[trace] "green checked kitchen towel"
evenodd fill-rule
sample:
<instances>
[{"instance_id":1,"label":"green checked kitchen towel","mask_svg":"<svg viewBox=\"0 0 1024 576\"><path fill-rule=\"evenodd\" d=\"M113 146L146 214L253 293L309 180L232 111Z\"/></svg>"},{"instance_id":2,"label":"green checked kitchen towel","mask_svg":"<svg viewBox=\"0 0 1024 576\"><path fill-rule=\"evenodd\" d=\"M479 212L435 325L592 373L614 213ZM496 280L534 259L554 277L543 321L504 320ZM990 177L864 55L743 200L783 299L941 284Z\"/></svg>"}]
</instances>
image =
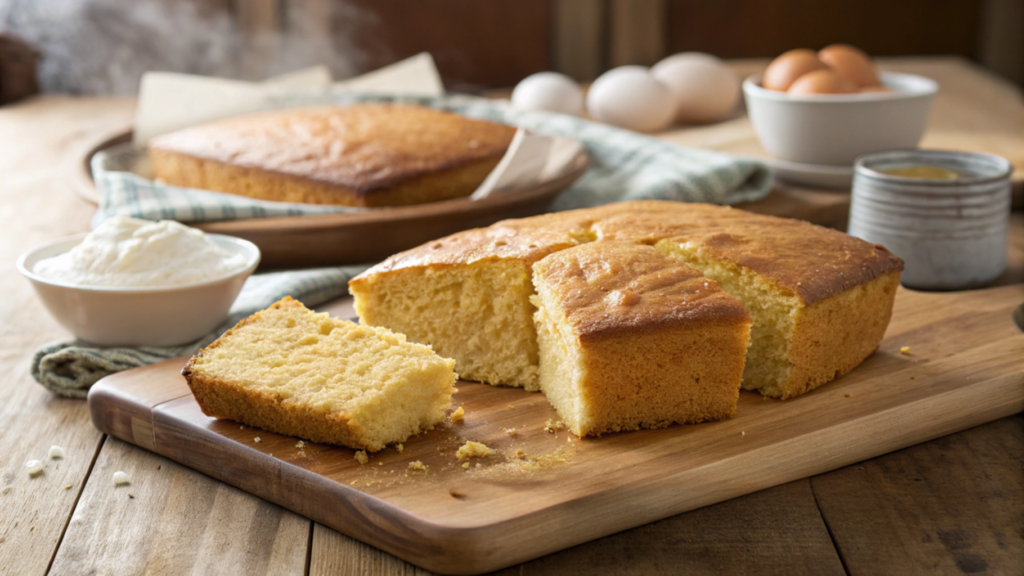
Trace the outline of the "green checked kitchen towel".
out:
<instances>
[{"instance_id":1,"label":"green checked kitchen towel","mask_svg":"<svg viewBox=\"0 0 1024 576\"><path fill-rule=\"evenodd\" d=\"M34 378L45 387L60 395L75 398L85 398L90 387L100 379L110 374L177 357L192 354L213 341L222 333L242 319L288 295L293 296L309 308L347 294L347 281L368 267L363 265L253 275L248 279L224 323L213 332L195 342L175 347L101 348L79 341L49 343L38 349L31 362L31 372Z\"/></svg>"},{"instance_id":2,"label":"green checked kitchen towel","mask_svg":"<svg viewBox=\"0 0 1024 576\"><path fill-rule=\"evenodd\" d=\"M651 137L566 115L513 109L496 101L468 96L451 96L439 99L398 97L363 94L344 94L319 97L293 98L279 103L281 108L328 103L387 102L420 104L469 116L509 124L542 134L572 138L583 143L590 158L589 170L553 202L552 209L557 211L589 207L620 201L647 199L733 204L757 200L769 193L771 181L767 167L758 161L717 152L683 147ZM231 195L169 186L143 178L133 172L147 173L145 151L126 146L114 151L96 155L93 160L93 173L101 198L100 207L93 220L94 227L111 216L120 215L151 219L171 219L188 222L330 213L364 209L269 202Z\"/></svg>"}]
</instances>

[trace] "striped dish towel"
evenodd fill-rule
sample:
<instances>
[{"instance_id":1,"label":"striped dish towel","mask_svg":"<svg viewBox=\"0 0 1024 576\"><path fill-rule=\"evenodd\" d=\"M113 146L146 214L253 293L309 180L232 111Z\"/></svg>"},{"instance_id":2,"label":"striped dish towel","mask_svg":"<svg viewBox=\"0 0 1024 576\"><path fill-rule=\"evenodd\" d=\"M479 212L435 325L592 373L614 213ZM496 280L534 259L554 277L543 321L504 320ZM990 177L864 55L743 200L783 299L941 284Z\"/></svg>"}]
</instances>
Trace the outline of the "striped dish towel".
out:
<instances>
[{"instance_id":1,"label":"striped dish towel","mask_svg":"<svg viewBox=\"0 0 1024 576\"><path fill-rule=\"evenodd\" d=\"M481 119L509 124L541 134L571 138L583 143L591 160L588 171L556 198L551 208L556 211L590 207L615 202L643 199L734 204L762 199L770 190L771 181L768 169L763 163L718 152L684 147L647 136L571 116L544 112L515 110L499 101L467 96L452 96L441 98L401 97L366 94L336 94L314 97L291 97L278 103L280 108L325 104L349 104L367 102L391 102L423 105ZM170 186L139 176L149 173L145 151L128 145L94 156L92 167L101 202L92 223L94 227L115 215L193 222L358 211L364 208L309 205L261 201L233 195Z\"/></svg>"},{"instance_id":2,"label":"striped dish towel","mask_svg":"<svg viewBox=\"0 0 1024 576\"><path fill-rule=\"evenodd\" d=\"M102 348L81 341L55 342L40 347L31 360L31 373L40 384L59 395L75 398L86 398L90 386L107 375L177 357L192 354L210 343L239 321L255 312L263 309L285 296L289 295L312 307L347 294L347 281L366 269L367 265L260 274L252 276L247 280L228 317L215 331L192 343L174 347Z\"/></svg>"}]
</instances>

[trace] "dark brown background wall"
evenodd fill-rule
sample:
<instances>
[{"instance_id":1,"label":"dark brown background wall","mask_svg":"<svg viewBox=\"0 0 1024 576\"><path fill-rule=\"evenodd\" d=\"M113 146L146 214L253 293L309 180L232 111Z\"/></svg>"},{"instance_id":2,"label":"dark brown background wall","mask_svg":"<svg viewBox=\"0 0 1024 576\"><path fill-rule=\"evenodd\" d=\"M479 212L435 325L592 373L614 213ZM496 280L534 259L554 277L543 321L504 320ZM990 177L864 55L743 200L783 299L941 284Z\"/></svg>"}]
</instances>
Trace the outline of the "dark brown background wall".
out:
<instances>
[{"instance_id":1,"label":"dark brown background wall","mask_svg":"<svg viewBox=\"0 0 1024 576\"><path fill-rule=\"evenodd\" d=\"M816 48L838 41L859 45L873 55L953 54L971 59L1018 83L1024 83L1024 0L66 0L56 3L27 0L0 0L0 31L19 35L36 45L44 55L40 70L44 90L84 93L133 93L144 70L167 70L254 80L313 64L326 63L338 79L370 70L422 51L432 52L448 88L470 92L513 85L531 72L560 70L580 80L589 80L611 67L626 64L652 64L668 54L696 49L727 58L770 57L794 47Z\"/></svg>"}]
</instances>

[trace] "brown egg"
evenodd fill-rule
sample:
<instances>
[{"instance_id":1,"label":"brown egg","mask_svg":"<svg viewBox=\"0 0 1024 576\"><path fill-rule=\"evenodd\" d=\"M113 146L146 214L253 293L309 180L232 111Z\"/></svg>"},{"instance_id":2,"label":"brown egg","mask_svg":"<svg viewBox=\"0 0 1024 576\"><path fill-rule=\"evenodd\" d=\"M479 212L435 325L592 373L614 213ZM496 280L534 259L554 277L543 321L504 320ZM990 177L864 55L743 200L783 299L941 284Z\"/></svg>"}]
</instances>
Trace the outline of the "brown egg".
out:
<instances>
[{"instance_id":1,"label":"brown egg","mask_svg":"<svg viewBox=\"0 0 1024 576\"><path fill-rule=\"evenodd\" d=\"M794 95L818 94L847 94L857 92L857 88L850 81L831 70L817 70L806 74L797 79L786 92Z\"/></svg>"},{"instance_id":2,"label":"brown egg","mask_svg":"<svg viewBox=\"0 0 1024 576\"><path fill-rule=\"evenodd\" d=\"M826 65L818 59L813 51L806 49L795 49L783 53L772 61L765 71L762 83L764 88L780 91L785 91L799 78L809 72L829 69Z\"/></svg>"},{"instance_id":3,"label":"brown egg","mask_svg":"<svg viewBox=\"0 0 1024 576\"><path fill-rule=\"evenodd\" d=\"M852 82L859 88L869 86L878 86L880 83L878 74L866 53L855 47L843 44L834 44L820 50L817 55L820 60L833 70Z\"/></svg>"}]
</instances>

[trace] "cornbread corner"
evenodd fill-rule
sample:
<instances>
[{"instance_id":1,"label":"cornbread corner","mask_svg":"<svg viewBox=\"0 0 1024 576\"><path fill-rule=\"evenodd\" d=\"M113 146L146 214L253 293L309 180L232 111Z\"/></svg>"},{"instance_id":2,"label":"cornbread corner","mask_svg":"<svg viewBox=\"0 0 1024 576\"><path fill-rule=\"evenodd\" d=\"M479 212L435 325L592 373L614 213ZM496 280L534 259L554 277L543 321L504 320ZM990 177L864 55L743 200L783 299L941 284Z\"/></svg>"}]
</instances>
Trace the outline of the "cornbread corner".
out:
<instances>
[{"instance_id":1,"label":"cornbread corner","mask_svg":"<svg viewBox=\"0 0 1024 576\"><path fill-rule=\"evenodd\" d=\"M555 253L534 264L536 316L541 360L540 387L569 430L580 436L667 426L676 423L694 423L731 417L736 409L751 324L750 317L743 305L693 269L645 245L622 242L594 242ZM560 423L548 422L547 430L554 431Z\"/></svg>"},{"instance_id":2,"label":"cornbread corner","mask_svg":"<svg viewBox=\"0 0 1024 576\"><path fill-rule=\"evenodd\" d=\"M358 450L377 451L442 422L450 405L455 383L454 360L441 358L427 346L407 342L405 336L382 328L363 326L311 312L295 299L286 297L264 310L247 317L193 357L182 371L202 411L209 416L232 420L262 429L319 443L342 445Z\"/></svg>"}]
</instances>

